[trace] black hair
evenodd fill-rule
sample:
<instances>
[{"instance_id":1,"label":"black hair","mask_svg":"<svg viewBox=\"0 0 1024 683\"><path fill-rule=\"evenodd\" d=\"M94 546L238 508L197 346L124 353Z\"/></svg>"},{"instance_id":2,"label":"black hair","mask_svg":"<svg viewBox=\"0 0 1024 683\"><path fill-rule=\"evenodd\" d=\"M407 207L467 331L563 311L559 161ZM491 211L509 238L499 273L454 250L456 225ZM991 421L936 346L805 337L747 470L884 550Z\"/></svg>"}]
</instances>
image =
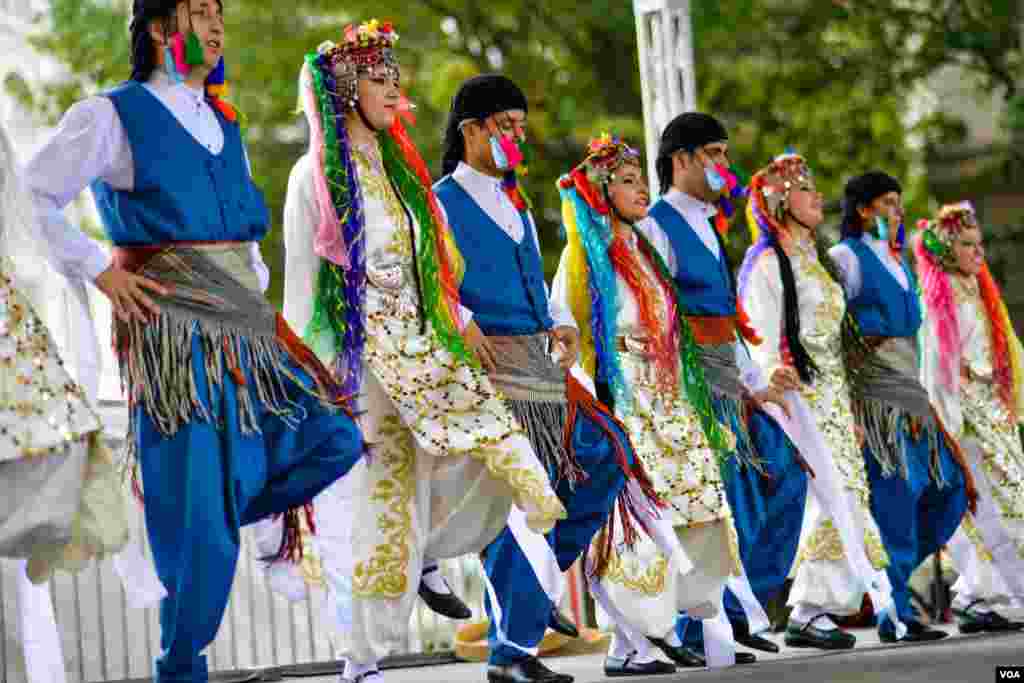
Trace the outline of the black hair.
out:
<instances>
[{"instance_id":1,"label":"black hair","mask_svg":"<svg viewBox=\"0 0 1024 683\"><path fill-rule=\"evenodd\" d=\"M841 225L841 238L859 238L863 233L862 221L859 213L859 209L870 205L875 199L891 192L902 194L901 184L893 177L881 171L870 171L847 181L842 202L843 213Z\"/></svg>"},{"instance_id":2,"label":"black hair","mask_svg":"<svg viewBox=\"0 0 1024 683\"><path fill-rule=\"evenodd\" d=\"M169 19L174 15L178 5L191 0L134 0L133 13L129 28L131 44L131 61L132 65L131 80L142 82L148 81L157 66L156 46L149 32L150 22L155 19ZM223 0L216 0L220 9L223 10Z\"/></svg>"},{"instance_id":3,"label":"black hair","mask_svg":"<svg viewBox=\"0 0 1024 683\"><path fill-rule=\"evenodd\" d=\"M770 244L778 260L783 292L783 333L795 367L803 383L810 383L821 372L802 343L800 334L801 330L800 313L794 273L789 257L776 238L772 236Z\"/></svg>"},{"instance_id":4,"label":"black hair","mask_svg":"<svg viewBox=\"0 0 1024 683\"><path fill-rule=\"evenodd\" d=\"M728 135L724 126L713 116L699 112L686 112L673 119L665 128L660 138L656 167L661 195L666 193L672 182L672 155L681 150L691 153L708 144L728 140Z\"/></svg>"},{"instance_id":5,"label":"black hair","mask_svg":"<svg viewBox=\"0 0 1024 683\"><path fill-rule=\"evenodd\" d=\"M472 78L463 83L453 98L444 134L442 151L442 174L449 175L465 157L465 143L460 125L465 121L472 119L481 120L499 112L517 109L528 111L528 101L522 90L511 79L499 74L484 74Z\"/></svg>"}]
</instances>

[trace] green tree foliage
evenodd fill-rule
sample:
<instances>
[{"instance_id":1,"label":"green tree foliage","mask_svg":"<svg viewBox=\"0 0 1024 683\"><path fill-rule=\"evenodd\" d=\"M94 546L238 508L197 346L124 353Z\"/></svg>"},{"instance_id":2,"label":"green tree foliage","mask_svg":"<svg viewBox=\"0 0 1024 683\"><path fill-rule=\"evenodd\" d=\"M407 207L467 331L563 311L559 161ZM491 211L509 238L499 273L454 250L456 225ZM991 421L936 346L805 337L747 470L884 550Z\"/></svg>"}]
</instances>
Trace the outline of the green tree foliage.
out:
<instances>
[{"instance_id":1,"label":"green tree foliage","mask_svg":"<svg viewBox=\"0 0 1024 683\"><path fill-rule=\"evenodd\" d=\"M462 0L289 1L226 0L227 54L233 100L247 117L247 134L254 173L267 198L276 223L263 248L274 273L272 297L279 301L283 262L280 244L280 217L290 166L306 149L305 122L296 113L296 82L303 54L338 34L344 23L373 16L394 21L401 37L398 46L404 88L418 107L414 137L435 173L439 171L441 134L450 98L463 79L481 72L501 70L525 87L530 101L529 131L538 154L526 184L537 208L549 272L555 267L560 248L556 178L578 161L589 136L612 129L641 145L643 137L635 22L628 0L495 0L484 4ZM937 67L956 60L989 75L988 86L1010 87L1019 64L1020 46L1000 22L994 2L944 2L967 10L946 9L938 20L928 14L935 2L779 0L693 0L700 108L721 115L730 127L734 161L750 173L789 145L809 157L825 194L835 199L848 175L877 166L905 178L913 157L904 123L912 88ZM77 99L128 77L127 3L108 0L54 0L37 42L38 48L67 65L69 78L20 90L24 99L53 120ZM925 120L916 132L928 140L957 135L956 121ZM738 258L745 246L745 230L736 229L730 248ZM923 187L911 186L910 199L923 207ZM983 29L996 25L1000 29L987 38ZM956 43L956 31L967 38Z\"/></svg>"}]
</instances>

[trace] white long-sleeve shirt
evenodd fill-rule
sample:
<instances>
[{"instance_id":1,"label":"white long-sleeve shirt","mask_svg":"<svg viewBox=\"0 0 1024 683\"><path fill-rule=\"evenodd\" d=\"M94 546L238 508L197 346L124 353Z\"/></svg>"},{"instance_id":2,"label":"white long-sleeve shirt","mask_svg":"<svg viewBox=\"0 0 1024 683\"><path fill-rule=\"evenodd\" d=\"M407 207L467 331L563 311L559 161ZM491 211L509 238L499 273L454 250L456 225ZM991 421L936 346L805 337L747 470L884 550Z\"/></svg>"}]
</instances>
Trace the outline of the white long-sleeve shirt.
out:
<instances>
[{"instance_id":1,"label":"white long-sleeve shirt","mask_svg":"<svg viewBox=\"0 0 1024 683\"><path fill-rule=\"evenodd\" d=\"M104 247L67 221L62 210L95 180L105 181L115 189L129 191L133 188L135 170L130 144L112 100L103 96L93 96L75 104L66 113L52 136L27 165L25 180L38 216L38 222L55 268L70 279L93 281L112 264L112 258ZM144 86L172 113L177 121L201 144L214 154L220 153L224 144L223 131L203 92L182 83L174 83L159 69ZM257 242L251 246L251 263L264 291L269 283L269 271L262 258Z\"/></svg>"},{"instance_id":2,"label":"white long-sleeve shirt","mask_svg":"<svg viewBox=\"0 0 1024 683\"><path fill-rule=\"evenodd\" d=\"M848 299L855 298L861 290L863 281L860 261L848 245L840 243L830 248L829 252L838 270L843 283ZM886 268L893 276L905 291L910 287L906 272L901 264L892 254L887 241L875 238L866 233L860 238L878 257Z\"/></svg>"},{"instance_id":3,"label":"white long-sleeve shirt","mask_svg":"<svg viewBox=\"0 0 1024 683\"><path fill-rule=\"evenodd\" d=\"M523 222L520 214L502 188L500 179L481 173L461 161L452 175L453 180L459 184L488 216L516 243L520 243L525 237ZM546 290L549 295L549 313L556 327L566 326L578 329L576 322L568 306L550 296L550 290L545 283ZM527 216L535 246L540 250L540 244L535 222L528 211ZM441 203L442 212L446 211Z\"/></svg>"},{"instance_id":4,"label":"white long-sleeve shirt","mask_svg":"<svg viewBox=\"0 0 1024 683\"><path fill-rule=\"evenodd\" d=\"M664 197L665 201L682 215L697 234L707 249L718 259L722 258L716 236L708 219L717 212L713 206L673 188ZM652 217L648 216L637 223L636 227L640 230L664 260L669 273L674 277L678 274L680 267L675 252L665 231ZM768 381L761 369L741 342L736 342L735 347L736 360L743 384L751 391L756 393L768 387Z\"/></svg>"}]
</instances>

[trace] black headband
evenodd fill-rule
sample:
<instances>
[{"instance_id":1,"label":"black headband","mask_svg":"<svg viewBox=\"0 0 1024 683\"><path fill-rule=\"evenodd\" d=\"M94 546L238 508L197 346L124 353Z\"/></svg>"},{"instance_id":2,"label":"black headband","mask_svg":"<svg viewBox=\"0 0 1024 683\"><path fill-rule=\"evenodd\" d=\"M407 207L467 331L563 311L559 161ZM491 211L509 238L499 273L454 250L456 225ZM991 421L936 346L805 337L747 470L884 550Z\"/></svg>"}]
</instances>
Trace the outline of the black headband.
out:
<instances>
[{"instance_id":1,"label":"black headband","mask_svg":"<svg viewBox=\"0 0 1024 683\"><path fill-rule=\"evenodd\" d=\"M712 116L698 112L687 112L678 116L668 124L661 135L658 153L658 158L667 157L680 150L691 152L708 144L728 140L728 135L723 125Z\"/></svg>"},{"instance_id":2,"label":"black headband","mask_svg":"<svg viewBox=\"0 0 1024 683\"><path fill-rule=\"evenodd\" d=\"M518 109L528 112L528 104L525 94L511 79L499 74L485 74L468 79L459 89L453 98L445 131L443 160L443 173L448 174L452 172L464 155L464 142L459 126L466 120L482 120L500 112Z\"/></svg>"}]
</instances>

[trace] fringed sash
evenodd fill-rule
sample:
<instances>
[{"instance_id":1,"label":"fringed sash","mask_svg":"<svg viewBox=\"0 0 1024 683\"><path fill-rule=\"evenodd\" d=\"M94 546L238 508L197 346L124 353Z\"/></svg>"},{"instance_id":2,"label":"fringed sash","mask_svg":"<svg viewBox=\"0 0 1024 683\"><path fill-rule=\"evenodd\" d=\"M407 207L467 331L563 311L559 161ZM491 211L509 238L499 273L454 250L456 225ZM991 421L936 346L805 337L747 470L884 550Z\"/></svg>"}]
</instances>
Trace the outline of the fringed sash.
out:
<instances>
[{"instance_id":1,"label":"fringed sash","mask_svg":"<svg viewBox=\"0 0 1024 683\"><path fill-rule=\"evenodd\" d=\"M735 330L729 341L724 343L699 345L698 350L709 388L721 412L720 418L725 422L727 427L738 425L735 434L737 441L735 456L742 465L748 465L763 473L764 469L753 446L747 425L748 413L745 396L746 392L741 380L739 369L736 363Z\"/></svg>"},{"instance_id":2,"label":"fringed sash","mask_svg":"<svg viewBox=\"0 0 1024 683\"><path fill-rule=\"evenodd\" d=\"M656 494L654 485L629 442L628 432L619 420L568 372L563 371L552 361L548 351L548 338L546 334L508 337L495 336L487 338L493 343L498 368L490 376L493 383L504 395L514 415L526 431L531 442L549 469L558 473L559 480L566 479L573 485L586 480L586 474L574 452L573 437L577 418L582 414L591 419L605 434L614 448L618 463L628 479L636 480L647 501L636 501L628 486L622 490L608 520L609 529L613 531L616 523L616 510L623 526L625 544L632 549L637 539L636 523L643 518L639 511L644 504L664 509L665 505ZM599 549L592 570L599 577L607 569L613 549L611 541L615 534L609 533L605 544ZM619 436L619 431L626 438L625 443Z\"/></svg>"},{"instance_id":3,"label":"fringed sash","mask_svg":"<svg viewBox=\"0 0 1024 683\"><path fill-rule=\"evenodd\" d=\"M946 485L940 465L940 445L944 440L954 460L963 472L969 500L977 498L973 478L958 442L947 431L931 405L928 395L918 376L918 350L913 338L860 337L854 340L843 340L851 392L853 414L863 430L865 441L882 470L884 476L891 476L898 471L903 478L909 477L905 439L900 438L905 429L916 441L923 437L929 440L929 469L932 479L940 489ZM848 336L857 332L852 324L846 322L843 335Z\"/></svg>"},{"instance_id":4,"label":"fringed sash","mask_svg":"<svg viewBox=\"0 0 1024 683\"><path fill-rule=\"evenodd\" d=\"M497 369L490 376L492 383L503 393L512 412L527 434L539 457L549 471L557 472L559 480L565 479L574 485L587 477L579 463L563 445L563 435L568 419L565 373L552 361L547 351L548 337L542 334L523 336L488 336L495 350Z\"/></svg>"},{"instance_id":5,"label":"fringed sash","mask_svg":"<svg viewBox=\"0 0 1024 683\"><path fill-rule=\"evenodd\" d=\"M299 389L317 398L326 409L348 409L348 402L333 377L261 294L249 261L249 243L183 243L114 249L114 264L158 282L169 290L167 296L148 294L160 308L160 315L147 323L114 321L114 335L123 382L127 387L131 409L141 403L158 431L165 437L171 437L184 425L196 419L214 423L220 429L237 428L244 434L261 433L257 406L278 417L293 429L303 421L302 408L289 399L289 390ZM298 509L285 512L285 534L276 559L301 560L302 550ZM226 425L217 408L227 376L235 383L239 410L238 425ZM193 343L196 336L202 345L209 402L203 404L192 367ZM130 456L135 454L135 410L131 410L128 444ZM316 389L307 388L292 369L297 365L315 381ZM141 500L136 457L131 457L134 489ZM312 521L311 507L308 503L303 512Z\"/></svg>"}]
</instances>

